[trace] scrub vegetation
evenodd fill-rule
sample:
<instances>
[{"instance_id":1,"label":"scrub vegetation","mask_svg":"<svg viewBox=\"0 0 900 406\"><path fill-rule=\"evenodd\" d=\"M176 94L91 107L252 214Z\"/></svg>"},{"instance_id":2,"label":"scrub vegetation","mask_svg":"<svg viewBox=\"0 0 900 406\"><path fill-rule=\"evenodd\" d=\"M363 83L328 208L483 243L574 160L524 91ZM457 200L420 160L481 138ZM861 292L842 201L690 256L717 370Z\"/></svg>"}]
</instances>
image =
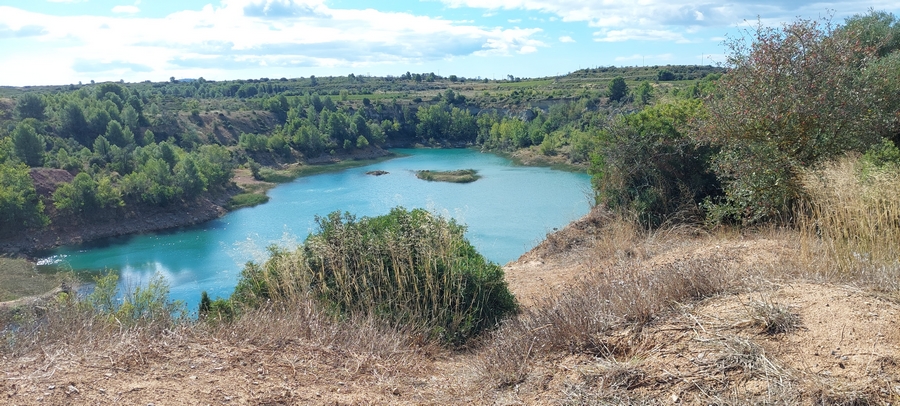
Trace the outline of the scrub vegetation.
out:
<instances>
[{"instance_id":1,"label":"scrub vegetation","mask_svg":"<svg viewBox=\"0 0 900 406\"><path fill-rule=\"evenodd\" d=\"M197 318L183 318L184 309L168 301L163 278L121 294L110 276L98 280L94 293L83 299L64 294L36 305L15 307L0 334L6 379L0 389L16 402L171 402L173 398L252 403L622 404L891 404L900 399L900 203L900 23L894 15L872 11L844 20L800 20L778 27L757 26L726 42L729 57L724 69L676 67L587 69L556 78L486 81L409 73L391 78L348 77L248 81L240 83L103 84L56 92L4 89L16 109L0 138L0 220L23 229L43 227L87 204L100 209L187 199L186 191L209 193L212 183L189 183L181 174L193 164L198 173L256 162L275 172L285 163L326 161L396 145L466 146L580 164L592 174L597 206L587 216L551 234L533 250L503 268L485 261L463 237L464 227L425 211L397 209L382 217L360 218L335 212L318 220L319 228L297 247L271 247L267 261L247 264L231 298L202 297ZM86 144L59 134L60 107L80 103L123 115L131 96L164 112L178 100L192 112L174 114L203 141L208 123L238 112L268 131L247 132L212 143L185 144L184 137L145 137L130 171L110 168L118 161L97 155L99 135ZM72 180L52 194L27 188L36 167L68 153ZM153 183L161 171L185 182ZM57 145L84 146L77 159ZM205 165L218 155L227 166ZM101 85L121 88L99 94Z\"/></svg>"},{"instance_id":2,"label":"scrub vegetation","mask_svg":"<svg viewBox=\"0 0 900 406\"><path fill-rule=\"evenodd\" d=\"M475 169L468 169L464 170L440 171L424 170L416 171L416 176L420 179L428 181L435 181L457 183L470 183L479 179L480 177Z\"/></svg>"}]
</instances>

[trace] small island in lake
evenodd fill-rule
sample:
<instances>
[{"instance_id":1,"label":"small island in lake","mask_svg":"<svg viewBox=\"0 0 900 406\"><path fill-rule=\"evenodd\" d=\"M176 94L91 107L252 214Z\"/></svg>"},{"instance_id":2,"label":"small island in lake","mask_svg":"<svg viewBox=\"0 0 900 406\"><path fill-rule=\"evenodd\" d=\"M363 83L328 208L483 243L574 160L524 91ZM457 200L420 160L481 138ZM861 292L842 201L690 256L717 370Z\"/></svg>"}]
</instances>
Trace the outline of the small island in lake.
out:
<instances>
[{"instance_id":1,"label":"small island in lake","mask_svg":"<svg viewBox=\"0 0 900 406\"><path fill-rule=\"evenodd\" d=\"M389 172L382 170L372 170L374 171L370 171L366 172L367 175L380 176L384 175L389 174Z\"/></svg>"},{"instance_id":2,"label":"small island in lake","mask_svg":"<svg viewBox=\"0 0 900 406\"><path fill-rule=\"evenodd\" d=\"M439 181L457 183L469 183L478 180L481 176L477 174L477 171L473 169L464 169L466 170L442 171L421 170L416 172L416 176L420 179L428 181Z\"/></svg>"}]
</instances>

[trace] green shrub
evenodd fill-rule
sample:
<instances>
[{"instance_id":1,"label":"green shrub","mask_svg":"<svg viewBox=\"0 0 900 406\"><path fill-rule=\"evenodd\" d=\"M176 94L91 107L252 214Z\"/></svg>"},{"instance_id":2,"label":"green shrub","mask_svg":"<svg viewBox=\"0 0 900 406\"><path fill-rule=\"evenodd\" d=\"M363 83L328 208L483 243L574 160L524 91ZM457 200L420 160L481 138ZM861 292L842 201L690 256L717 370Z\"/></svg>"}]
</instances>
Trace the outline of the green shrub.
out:
<instances>
[{"instance_id":1,"label":"green shrub","mask_svg":"<svg viewBox=\"0 0 900 406\"><path fill-rule=\"evenodd\" d=\"M451 344L458 344L494 325L504 316L516 310L517 305L504 280L502 267L486 261L464 237L465 227L421 209L409 211L396 207L388 215L358 219L348 213L335 212L323 218L317 218L319 231L312 235L293 253L270 246L271 258L263 264L247 263L232 299L242 305L259 306L267 302L287 301L307 293L318 299L323 306L339 315L370 315L385 319L396 325L423 327L434 337Z\"/></svg>"},{"instance_id":2,"label":"green shrub","mask_svg":"<svg viewBox=\"0 0 900 406\"><path fill-rule=\"evenodd\" d=\"M598 151L592 158L591 171L598 202L616 210L633 213L646 226L657 226L671 216L687 208L694 208L706 198L720 193L718 182L708 166L708 158L713 152L712 148L697 144L687 133L690 123L704 112L701 102L695 99L683 99L646 108L639 113L619 118L603 133Z\"/></svg>"},{"instance_id":3,"label":"green shrub","mask_svg":"<svg viewBox=\"0 0 900 406\"><path fill-rule=\"evenodd\" d=\"M157 323L166 323L171 322L185 315L184 304L180 301L168 301L169 288L168 284L162 275L156 274L151 278L146 286L137 286L123 293L121 299L118 284L118 275L111 272L96 277L94 290L85 299L83 303L98 315L103 316L127 326L138 324Z\"/></svg>"},{"instance_id":4,"label":"green shrub","mask_svg":"<svg viewBox=\"0 0 900 406\"><path fill-rule=\"evenodd\" d=\"M725 190L725 198L709 203L710 207L721 206L711 211L730 217L725 219L746 224L789 218L802 194L799 173L852 151L861 153L895 133L897 121L896 111L900 105L900 55L878 56L879 47L869 43L873 33L884 27L884 15L872 12L868 15L852 17L848 28L841 28L826 18L821 21L799 20L778 28L759 26L747 32L747 38L729 39L728 71L719 82L714 96L707 99L708 116L699 134L701 140L722 149L713 159L713 167Z\"/></svg>"},{"instance_id":5,"label":"green shrub","mask_svg":"<svg viewBox=\"0 0 900 406\"><path fill-rule=\"evenodd\" d=\"M235 310L232 301L222 298L210 299L207 292L204 290L201 294L201 298L198 310L198 315L199 319L212 322L227 321L233 321L235 314Z\"/></svg>"},{"instance_id":6,"label":"green shrub","mask_svg":"<svg viewBox=\"0 0 900 406\"><path fill-rule=\"evenodd\" d=\"M232 197L228 203L226 208L229 210L234 210L245 207L251 207L268 202L269 198L267 195L255 193L242 193Z\"/></svg>"}]
</instances>

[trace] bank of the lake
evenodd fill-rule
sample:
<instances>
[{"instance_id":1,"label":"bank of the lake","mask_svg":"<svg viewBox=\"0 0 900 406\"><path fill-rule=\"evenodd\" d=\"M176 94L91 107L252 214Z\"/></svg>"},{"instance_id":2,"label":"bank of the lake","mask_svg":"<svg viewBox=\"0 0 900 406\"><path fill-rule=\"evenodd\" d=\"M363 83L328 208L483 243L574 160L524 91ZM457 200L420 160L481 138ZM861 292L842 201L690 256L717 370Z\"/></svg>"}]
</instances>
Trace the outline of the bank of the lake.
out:
<instances>
[{"instance_id":1,"label":"bank of the lake","mask_svg":"<svg viewBox=\"0 0 900 406\"><path fill-rule=\"evenodd\" d=\"M32 229L22 234L0 237L0 255L33 260L38 253L59 247L88 243L98 240L177 229L201 224L220 217L232 210L246 207L233 201L235 197L249 193L263 195L278 183L290 182L299 177L339 171L372 164L396 157L394 152L378 150L357 152L353 155L321 157L306 163L293 165L284 169L266 168L275 180L260 188L247 188L239 182L227 186L222 190L187 201L174 202L167 206L143 205L132 206L129 210L111 210L101 215L87 218L54 218L50 225L40 229Z\"/></svg>"}]
</instances>

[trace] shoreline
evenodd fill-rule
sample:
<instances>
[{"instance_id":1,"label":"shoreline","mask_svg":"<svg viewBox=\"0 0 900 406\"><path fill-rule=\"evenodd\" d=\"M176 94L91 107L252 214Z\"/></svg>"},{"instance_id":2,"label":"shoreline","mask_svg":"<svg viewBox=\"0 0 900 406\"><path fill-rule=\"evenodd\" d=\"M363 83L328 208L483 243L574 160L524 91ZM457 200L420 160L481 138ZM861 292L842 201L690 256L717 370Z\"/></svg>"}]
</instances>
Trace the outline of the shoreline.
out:
<instances>
[{"instance_id":1,"label":"shoreline","mask_svg":"<svg viewBox=\"0 0 900 406\"><path fill-rule=\"evenodd\" d=\"M113 213L102 221L92 220L80 221L76 223L64 223L68 219L57 219L63 223L54 224L39 230L28 230L16 238L0 238L0 256L25 259L33 263L37 254L67 245L77 245L105 239L157 232L198 225L221 217L232 211L226 208L231 199L236 195L249 192L238 185L233 183L222 192L201 197L192 202L182 202L165 207L153 207L137 206L125 211ZM397 157L399 154L379 149L379 151L367 151L362 154L334 157L330 161L316 160L311 164L302 164L289 170L291 176L288 182L301 177L343 170ZM267 190L260 190L262 195Z\"/></svg>"},{"instance_id":2,"label":"shoreline","mask_svg":"<svg viewBox=\"0 0 900 406\"><path fill-rule=\"evenodd\" d=\"M182 202L166 207L134 207L112 213L102 220L85 220L69 223L64 219L58 219L57 223L41 230L31 230L18 237L0 239L0 257L21 258L33 263L45 253L62 246L77 245L113 238L133 236L195 226L221 217L242 207L229 210L227 206L234 196L246 193L266 195L270 188L302 177L345 170L404 156L395 148L387 149L369 150L355 156L331 157L331 162L323 162L322 157L316 162L271 169L290 176L282 182L259 181L269 187L257 188L248 188L240 183L234 183L222 192L204 196L192 202ZM521 162L509 153L482 151L509 159L517 165L526 166L547 167L546 162ZM418 145L397 148L430 149L447 149Z\"/></svg>"}]
</instances>

